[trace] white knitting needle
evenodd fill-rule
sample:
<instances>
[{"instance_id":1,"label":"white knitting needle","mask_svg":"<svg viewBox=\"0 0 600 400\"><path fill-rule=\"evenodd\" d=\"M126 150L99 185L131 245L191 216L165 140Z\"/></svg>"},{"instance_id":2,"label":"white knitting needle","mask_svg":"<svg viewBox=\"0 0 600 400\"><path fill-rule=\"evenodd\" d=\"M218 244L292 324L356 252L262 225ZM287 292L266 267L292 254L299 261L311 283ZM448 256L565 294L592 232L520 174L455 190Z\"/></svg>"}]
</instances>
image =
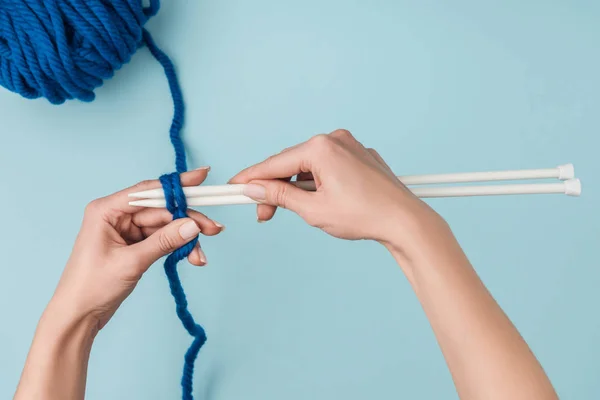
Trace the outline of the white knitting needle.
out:
<instances>
[{"instance_id":1,"label":"white knitting needle","mask_svg":"<svg viewBox=\"0 0 600 400\"><path fill-rule=\"evenodd\" d=\"M546 179L553 178L563 180L574 179L574 168L572 164L565 164L555 168L541 169L517 170L477 172L438 174L398 176L398 179L406 185L440 184L449 183L461 183L494 181L540 179ZM184 187L183 190L186 197L239 195L243 194L243 185L237 184L224 185ZM164 199L164 191L160 188L129 194L129 197L148 199ZM314 191L315 187L314 181L291 182L291 183L305 190Z\"/></svg>"},{"instance_id":2,"label":"white knitting needle","mask_svg":"<svg viewBox=\"0 0 600 400\"><path fill-rule=\"evenodd\" d=\"M562 182L554 183L501 185L477 186L437 187L413 188L409 188L413 194L421 198L455 197L505 195L536 194L565 194L571 196L579 196L581 193L581 184L579 179L569 179ZM258 202L246 196L239 194L234 195L221 195L187 198L188 206L211 206L228 205L257 204ZM129 204L133 206L159 208L163 208L167 205L165 199L147 199L132 201Z\"/></svg>"}]
</instances>

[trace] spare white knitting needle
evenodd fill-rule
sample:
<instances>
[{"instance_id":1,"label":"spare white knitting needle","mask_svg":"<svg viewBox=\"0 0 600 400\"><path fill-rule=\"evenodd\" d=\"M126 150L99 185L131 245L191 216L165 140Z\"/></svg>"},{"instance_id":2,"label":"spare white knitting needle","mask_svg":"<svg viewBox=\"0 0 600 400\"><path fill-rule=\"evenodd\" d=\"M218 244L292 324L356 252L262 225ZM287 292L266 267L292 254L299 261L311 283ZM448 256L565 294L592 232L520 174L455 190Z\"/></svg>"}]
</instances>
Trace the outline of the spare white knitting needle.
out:
<instances>
[{"instance_id":1,"label":"spare white knitting needle","mask_svg":"<svg viewBox=\"0 0 600 400\"><path fill-rule=\"evenodd\" d=\"M572 164L564 164L555 168L541 169L495 171L439 174L397 176L403 184L408 185L441 184L450 183L486 182L497 181L540 179L556 179L565 180L574 178L574 168ZM184 187L183 190L186 197L237 195L243 194L243 185L239 184L204 186ZM129 197L148 199L160 199L164 198L164 191L160 188L129 194ZM291 183L305 190L312 191L316 190L314 181L291 182Z\"/></svg>"},{"instance_id":2,"label":"spare white knitting needle","mask_svg":"<svg viewBox=\"0 0 600 400\"><path fill-rule=\"evenodd\" d=\"M542 194L565 194L571 196L579 196L581 193L581 184L579 179L569 179L562 182L554 183L501 185L475 186L437 187L415 188L409 188L413 194L421 198L457 197L478 196L505 195ZM257 204L258 202L246 196L239 194L234 195L219 195L187 198L187 202L189 207L200 206L238 205L245 204ZM129 204L133 206L159 208L163 208L167 205L165 199L147 199L132 201Z\"/></svg>"}]
</instances>

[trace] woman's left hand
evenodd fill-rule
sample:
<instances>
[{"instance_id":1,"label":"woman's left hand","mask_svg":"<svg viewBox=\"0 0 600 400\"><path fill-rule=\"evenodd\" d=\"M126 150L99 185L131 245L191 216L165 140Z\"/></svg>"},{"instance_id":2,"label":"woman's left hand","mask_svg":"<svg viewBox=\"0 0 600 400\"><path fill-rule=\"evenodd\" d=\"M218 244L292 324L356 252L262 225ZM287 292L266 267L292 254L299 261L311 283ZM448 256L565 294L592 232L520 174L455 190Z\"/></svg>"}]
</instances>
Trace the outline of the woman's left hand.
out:
<instances>
[{"instance_id":1,"label":"woman's left hand","mask_svg":"<svg viewBox=\"0 0 600 400\"><path fill-rule=\"evenodd\" d=\"M82 225L71 255L47 311L57 314L69 321L88 320L96 331L104 327L120 305L133 290L144 273L154 262L194 239L200 233L211 236L221 232L224 227L196 211L188 210L189 218L184 218L173 221L171 213L167 209L143 208L128 205L130 193L162 187L158 180L143 182L117 193L91 202L86 208ZM208 173L208 167L180 174L182 185L187 186L199 185L204 181ZM206 257L198 245L188 257L191 264L198 266L206 265Z\"/></svg>"}]
</instances>

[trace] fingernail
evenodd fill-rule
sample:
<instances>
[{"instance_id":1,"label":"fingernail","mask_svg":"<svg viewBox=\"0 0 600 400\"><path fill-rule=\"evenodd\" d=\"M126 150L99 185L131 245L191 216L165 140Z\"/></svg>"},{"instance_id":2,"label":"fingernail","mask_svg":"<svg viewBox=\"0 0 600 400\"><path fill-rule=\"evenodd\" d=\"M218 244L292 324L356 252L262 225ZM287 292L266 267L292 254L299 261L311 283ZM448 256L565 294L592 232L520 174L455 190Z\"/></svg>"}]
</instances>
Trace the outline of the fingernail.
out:
<instances>
[{"instance_id":1,"label":"fingernail","mask_svg":"<svg viewBox=\"0 0 600 400\"><path fill-rule=\"evenodd\" d=\"M257 222L261 224L264 223L268 222L267 221L259 219L257 219Z\"/></svg>"},{"instance_id":2,"label":"fingernail","mask_svg":"<svg viewBox=\"0 0 600 400\"><path fill-rule=\"evenodd\" d=\"M253 199L258 200L262 200L266 199L266 190L263 186L254 184L249 184L244 187L243 194Z\"/></svg>"},{"instance_id":3,"label":"fingernail","mask_svg":"<svg viewBox=\"0 0 600 400\"><path fill-rule=\"evenodd\" d=\"M207 259L205 254L201 248L197 248L198 253L199 257L201 263L205 265L207 264Z\"/></svg>"},{"instance_id":4,"label":"fingernail","mask_svg":"<svg viewBox=\"0 0 600 400\"><path fill-rule=\"evenodd\" d=\"M209 166L204 166L200 167L195 169L196 170L209 170L212 168Z\"/></svg>"},{"instance_id":5,"label":"fingernail","mask_svg":"<svg viewBox=\"0 0 600 400\"><path fill-rule=\"evenodd\" d=\"M196 236L200 233L200 229L197 224L193 221L189 221L182 225L179 229L179 233L181 237L185 240L187 240L191 239Z\"/></svg>"},{"instance_id":6,"label":"fingernail","mask_svg":"<svg viewBox=\"0 0 600 400\"><path fill-rule=\"evenodd\" d=\"M226 229L225 226L218 222L217 221L213 221L213 222L215 225L216 226L222 231L224 231Z\"/></svg>"}]
</instances>

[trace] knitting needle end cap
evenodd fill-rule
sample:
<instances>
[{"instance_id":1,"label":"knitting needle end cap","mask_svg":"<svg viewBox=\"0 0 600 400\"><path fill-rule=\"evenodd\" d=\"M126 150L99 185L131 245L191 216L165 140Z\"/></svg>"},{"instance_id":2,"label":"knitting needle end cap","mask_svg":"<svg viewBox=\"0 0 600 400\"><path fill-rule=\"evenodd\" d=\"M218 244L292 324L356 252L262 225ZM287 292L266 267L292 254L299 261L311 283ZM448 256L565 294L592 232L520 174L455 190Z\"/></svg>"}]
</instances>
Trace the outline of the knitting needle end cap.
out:
<instances>
[{"instance_id":1,"label":"knitting needle end cap","mask_svg":"<svg viewBox=\"0 0 600 400\"><path fill-rule=\"evenodd\" d=\"M559 179L562 180L567 180L575 178L574 164L568 163L570 164L566 164L560 165L558 166L559 174Z\"/></svg>"},{"instance_id":2,"label":"knitting needle end cap","mask_svg":"<svg viewBox=\"0 0 600 400\"><path fill-rule=\"evenodd\" d=\"M580 196L582 191L582 187L581 183L579 179L569 179L565 181L565 194L566 194L570 196Z\"/></svg>"}]
</instances>

